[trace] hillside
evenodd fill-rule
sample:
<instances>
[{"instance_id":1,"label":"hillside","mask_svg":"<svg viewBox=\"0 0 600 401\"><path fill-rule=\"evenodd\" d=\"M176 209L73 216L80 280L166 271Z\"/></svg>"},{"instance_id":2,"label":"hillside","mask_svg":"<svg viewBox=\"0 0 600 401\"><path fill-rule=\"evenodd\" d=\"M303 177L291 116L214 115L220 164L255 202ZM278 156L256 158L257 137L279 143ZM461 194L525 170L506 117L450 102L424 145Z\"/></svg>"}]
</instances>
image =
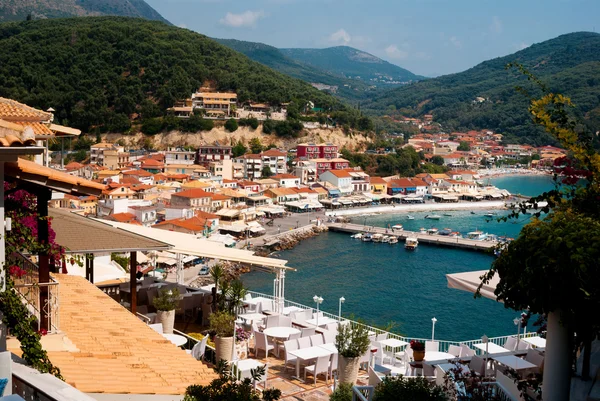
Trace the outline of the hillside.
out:
<instances>
[{"instance_id":1,"label":"hillside","mask_svg":"<svg viewBox=\"0 0 600 401\"><path fill-rule=\"evenodd\" d=\"M34 19L58 18L71 17L112 15L117 16L135 17L161 21L166 23L170 23L143 0L54 0L50 1L46 0L3 0L0 3L0 22L7 21L23 21L30 15Z\"/></svg>"},{"instance_id":2,"label":"hillside","mask_svg":"<svg viewBox=\"0 0 600 401\"><path fill-rule=\"evenodd\" d=\"M466 71L420 82L411 85L390 90L378 96L369 104L365 106L371 113L412 116L420 116L433 113L434 120L453 130L477 129L490 128L506 135L511 140L540 144L552 141L539 127L534 126L527 111L528 99L524 94L517 92L515 86L521 86L533 96L539 96L541 92L515 69L508 70L504 67L511 62L518 62L543 81L552 92L560 92L571 97L580 115L596 131L600 125L600 34L581 32L565 35L537 44L513 54L484 62ZM476 97L485 98L482 102L476 101Z\"/></svg>"},{"instance_id":3,"label":"hillside","mask_svg":"<svg viewBox=\"0 0 600 401\"><path fill-rule=\"evenodd\" d=\"M416 75L405 69L390 63L370 54L348 46L339 46L323 49L298 49L292 48L284 49L280 49L283 54L293 59L326 71L330 73L348 78L359 79L371 85L382 86L403 84L409 82L422 80L424 77Z\"/></svg>"},{"instance_id":4,"label":"hillside","mask_svg":"<svg viewBox=\"0 0 600 401\"><path fill-rule=\"evenodd\" d=\"M84 130L123 132L129 129L129 118L160 116L179 99L188 97L207 80L214 81L218 90L236 90L240 101L251 100L276 104L292 101L301 105L310 100L318 107L340 110L346 109L338 100L313 88L309 84L274 71L200 34L154 21L116 17L91 17L87 18L55 19L0 24L0 96L14 99L42 109L53 107L60 122Z\"/></svg>"}]
</instances>

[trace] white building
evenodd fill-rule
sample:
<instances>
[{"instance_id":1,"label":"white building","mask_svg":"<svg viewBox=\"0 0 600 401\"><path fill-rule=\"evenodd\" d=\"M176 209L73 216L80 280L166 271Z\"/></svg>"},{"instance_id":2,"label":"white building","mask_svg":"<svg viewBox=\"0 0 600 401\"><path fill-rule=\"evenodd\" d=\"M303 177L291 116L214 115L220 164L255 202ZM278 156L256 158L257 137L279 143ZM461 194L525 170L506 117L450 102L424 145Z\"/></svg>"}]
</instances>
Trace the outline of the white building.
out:
<instances>
[{"instance_id":1,"label":"white building","mask_svg":"<svg viewBox=\"0 0 600 401\"><path fill-rule=\"evenodd\" d=\"M273 174L283 174L287 172L287 153L274 149L269 150L265 151L260 154L262 161L263 167L268 166Z\"/></svg>"},{"instance_id":2,"label":"white building","mask_svg":"<svg viewBox=\"0 0 600 401\"><path fill-rule=\"evenodd\" d=\"M336 187L337 187L342 195L349 195L353 193L352 177L348 171L344 170L328 170L319 175L319 180L322 181L327 182Z\"/></svg>"},{"instance_id":3,"label":"white building","mask_svg":"<svg viewBox=\"0 0 600 401\"><path fill-rule=\"evenodd\" d=\"M279 182L279 187L290 188L296 188L300 186L300 178L294 175L288 174L278 174L270 178Z\"/></svg>"},{"instance_id":4,"label":"white building","mask_svg":"<svg viewBox=\"0 0 600 401\"><path fill-rule=\"evenodd\" d=\"M169 150L165 152L165 165L192 165L195 163L196 153L195 151L188 151L181 149L175 150Z\"/></svg>"}]
</instances>

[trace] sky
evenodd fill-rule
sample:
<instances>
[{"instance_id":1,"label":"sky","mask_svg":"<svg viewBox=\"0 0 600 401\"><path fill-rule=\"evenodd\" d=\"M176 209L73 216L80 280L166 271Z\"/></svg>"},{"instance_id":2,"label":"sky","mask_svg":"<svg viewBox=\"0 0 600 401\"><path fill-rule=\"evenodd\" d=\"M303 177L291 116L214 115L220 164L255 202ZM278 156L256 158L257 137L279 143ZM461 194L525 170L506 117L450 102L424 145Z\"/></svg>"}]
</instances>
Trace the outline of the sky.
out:
<instances>
[{"instance_id":1,"label":"sky","mask_svg":"<svg viewBox=\"0 0 600 401\"><path fill-rule=\"evenodd\" d=\"M336 0L145 0L173 24L216 38L229 38L264 43L281 48L322 48L340 45L347 45L370 53L420 75L435 76L463 71L485 60L507 55L534 44L573 31L600 31L600 0Z\"/></svg>"}]
</instances>

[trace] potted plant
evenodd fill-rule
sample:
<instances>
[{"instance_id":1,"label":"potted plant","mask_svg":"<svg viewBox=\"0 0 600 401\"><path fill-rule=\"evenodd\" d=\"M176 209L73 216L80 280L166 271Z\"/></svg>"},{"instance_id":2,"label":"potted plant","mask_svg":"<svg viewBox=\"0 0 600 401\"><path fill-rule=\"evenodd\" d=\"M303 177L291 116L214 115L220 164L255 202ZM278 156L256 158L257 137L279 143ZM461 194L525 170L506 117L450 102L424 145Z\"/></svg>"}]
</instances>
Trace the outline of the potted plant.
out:
<instances>
[{"instance_id":1,"label":"potted plant","mask_svg":"<svg viewBox=\"0 0 600 401\"><path fill-rule=\"evenodd\" d=\"M176 310L179 305L180 295L179 291L176 287L175 289L164 289L160 291L158 295L154 298L152 302L157 311L157 322L162 323L163 333L172 335Z\"/></svg>"},{"instance_id":2,"label":"potted plant","mask_svg":"<svg viewBox=\"0 0 600 401\"><path fill-rule=\"evenodd\" d=\"M370 346L367 327L362 324L353 325L349 323L348 324L338 324L338 333L335 341L338 352L338 362L339 382L355 384L358 375L358 371L360 363L360 357L368 351Z\"/></svg>"},{"instance_id":3,"label":"potted plant","mask_svg":"<svg viewBox=\"0 0 600 401\"><path fill-rule=\"evenodd\" d=\"M210 331L215 334L215 351L217 364L221 360L230 361L232 358L234 342L234 324L235 316L227 311L219 311L210 315L209 319L210 325Z\"/></svg>"},{"instance_id":4,"label":"potted plant","mask_svg":"<svg viewBox=\"0 0 600 401\"><path fill-rule=\"evenodd\" d=\"M413 351L413 358L415 362L419 362L423 361L425 354L425 345L424 343L417 340L411 340L410 342L410 346Z\"/></svg>"}]
</instances>

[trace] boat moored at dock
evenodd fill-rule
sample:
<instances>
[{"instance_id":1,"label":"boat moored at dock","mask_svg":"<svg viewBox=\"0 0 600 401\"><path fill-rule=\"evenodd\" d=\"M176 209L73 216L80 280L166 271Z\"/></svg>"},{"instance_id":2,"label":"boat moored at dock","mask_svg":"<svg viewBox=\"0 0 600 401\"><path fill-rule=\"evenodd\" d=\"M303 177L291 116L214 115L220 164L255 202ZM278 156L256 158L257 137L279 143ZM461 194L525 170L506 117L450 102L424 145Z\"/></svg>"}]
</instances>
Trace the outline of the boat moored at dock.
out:
<instances>
[{"instance_id":1,"label":"boat moored at dock","mask_svg":"<svg viewBox=\"0 0 600 401\"><path fill-rule=\"evenodd\" d=\"M413 237L407 237L405 241L405 248L408 250L414 250L417 248L418 244L418 239Z\"/></svg>"},{"instance_id":2,"label":"boat moored at dock","mask_svg":"<svg viewBox=\"0 0 600 401\"><path fill-rule=\"evenodd\" d=\"M392 236L389 239L389 244L397 244L399 242L398 237Z\"/></svg>"},{"instance_id":3,"label":"boat moored at dock","mask_svg":"<svg viewBox=\"0 0 600 401\"><path fill-rule=\"evenodd\" d=\"M432 235L437 235L439 231L437 228L433 227L427 230L427 234Z\"/></svg>"},{"instance_id":4,"label":"boat moored at dock","mask_svg":"<svg viewBox=\"0 0 600 401\"><path fill-rule=\"evenodd\" d=\"M366 233L362 235L361 240L364 242L371 242L372 240L372 234L370 233Z\"/></svg>"},{"instance_id":5,"label":"boat moored at dock","mask_svg":"<svg viewBox=\"0 0 600 401\"><path fill-rule=\"evenodd\" d=\"M425 219L430 219L437 220L441 219L442 216L435 214L431 214L433 215L427 215L426 214Z\"/></svg>"},{"instance_id":6,"label":"boat moored at dock","mask_svg":"<svg viewBox=\"0 0 600 401\"><path fill-rule=\"evenodd\" d=\"M403 226L401 224L397 224L393 226L392 225L392 229L397 230L403 230Z\"/></svg>"},{"instance_id":7,"label":"boat moored at dock","mask_svg":"<svg viewBox=\"0 0 600 401\"><path fill-rule=\"evenodd\" d=\"M378 234L372 234L372 242L378 243L382 242L383 236L383 234L376 233Z\"/></svg>"},{"instance_id":8,"label":"boat moored at dock","mask_svg":"<svg viewBox=\"0 0 600 401\"><path fill-rule=\"evenodd\" d=\"M482 241L488 238L488 234L478 230L471 232L467 233L467 234L466 238L472 240Z\"/></svg>"}]
</instances>

